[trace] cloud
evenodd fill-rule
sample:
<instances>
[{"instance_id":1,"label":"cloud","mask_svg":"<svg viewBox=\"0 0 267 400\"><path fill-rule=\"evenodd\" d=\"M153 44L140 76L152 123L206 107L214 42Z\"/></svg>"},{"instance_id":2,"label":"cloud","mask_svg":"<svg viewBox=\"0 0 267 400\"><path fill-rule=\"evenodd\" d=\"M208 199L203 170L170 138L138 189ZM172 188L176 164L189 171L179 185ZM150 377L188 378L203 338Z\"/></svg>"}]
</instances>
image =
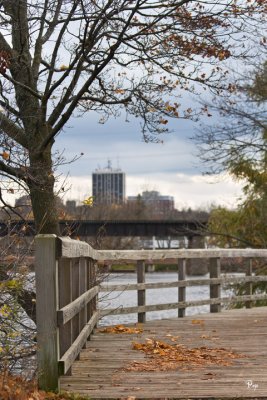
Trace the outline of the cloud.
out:
<instances>
[{"instance_id":1,"label":"cloud","mask_svg":"<svg viewBox=\"0 0 267 400\"><path fill-rule=\"evenodd\" d=\"M56 147L61 153L64 149L64 154L67 160L71 160L74 157L82 153L84 154L79 160L70 165L65 165L59 168L59 172L66 175L70 170L73 175L85 176L91 174L94 169L98 167L105 167L109 158L114 167L120 166L128 174L142 174L156 172L175 172L196 173L196 168L193 166L196 160L193 154L195 150L193 142L187 138L192 135L193 129L193 125L191 121L178 120L172 122L171 127L174 132L160 136L163 140L163 144L157 143L145 143L143 139L138 121L134 121L129 124L122 119L108 121L105 125L100 125L93 119L84 118L75 120L75 128L70 128L61 133L58 137L56 143Z\"/></svg>"},{"instance_id":2,"label":"cloud","mask_svg":"<svg viewBox=\"0 0 267 400\"><path fill-rule=\"evenodd\" d=\"M91 174L98 167L105 167L109 158L114 168L120 167L126 173L126 195L136 195L144 190L158 190L161 194L174 196L177 208L190 208L206 207L214 203L232 207L237 204L237 200L241 195L241 189L242 185L235 182L228 176L202 176L199 161L195 155L196 151L194 142L188 138L193 136L194 128L192 121L176 120L171 122L172 133L163 136L164 144L144 143L137 119L128 124L122 119L112 119L103 125L99 125L95 117L90 119L87 118L75 120L75 129L66 130L58 139L57 146L61 149L66 145L65 155L70 158L77 154L84 153L81 159L72 164L60 167L58 172L62 174L61 180L70 172L70 176L67 181L70 187L64 195L64 199L74 199L81 201L92 193L91 184Z\"/></svg>"}]
</instances>

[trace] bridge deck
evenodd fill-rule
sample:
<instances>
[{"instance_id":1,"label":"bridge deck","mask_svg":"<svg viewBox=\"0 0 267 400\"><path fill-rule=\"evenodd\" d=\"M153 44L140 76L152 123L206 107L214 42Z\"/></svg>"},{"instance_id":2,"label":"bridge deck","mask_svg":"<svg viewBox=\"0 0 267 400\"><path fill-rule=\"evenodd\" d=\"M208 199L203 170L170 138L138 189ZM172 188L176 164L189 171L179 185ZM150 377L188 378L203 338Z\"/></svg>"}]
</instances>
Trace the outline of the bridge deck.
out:
<instances>
[{"instance_id":1,"label":"bridge deck","mask_svg":"<svg viewBox=\"0 0 267 400\"><path fill-rule=\"evenodd\" d=\"M144 332L137 334L125 334L101 333L98 329L87 344L87 348L82 350L79 360L75 362L72 368L72 375L61 377L61 390L86 394L92 399L130 398L192 399L200 398L219 399L239 398L246 399L256 398L267 399L267 307L226 311L221 313L203 315L178 319L155 321L148 322L142 326ZM190 361L186 365L177 363L177 369L161 371L155 370L135 371L133 366L149 360L147 355L141 351L132 349L132 341L143 343L148 337L174 344L181 344L189 348L212 347L217 349L222 348L239 353L243 358L232 359L232 365L225 365L193 366ZM124 370L131 365L131 371Z\"/></svg>"}]
</instances>

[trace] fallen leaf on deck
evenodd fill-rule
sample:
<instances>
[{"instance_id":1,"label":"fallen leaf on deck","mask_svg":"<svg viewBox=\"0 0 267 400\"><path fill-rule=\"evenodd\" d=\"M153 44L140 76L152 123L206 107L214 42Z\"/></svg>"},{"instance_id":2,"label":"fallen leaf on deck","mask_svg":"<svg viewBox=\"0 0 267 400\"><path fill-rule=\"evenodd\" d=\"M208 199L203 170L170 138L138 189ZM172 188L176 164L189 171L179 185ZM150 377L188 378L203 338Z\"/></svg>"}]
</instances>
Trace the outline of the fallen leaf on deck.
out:
<instances>
[{"instance_id":1,"label":"fallen leaf on deck","mask_svg":"<svg viewBox=\"0 0 267 400\"><path fill-rule=\"evenodd\" d=\"M102 328L104 329L99 330L99 332L103 333L107 333L124 334L131 334L142 333L143 331L144 330L138 327L127 327L123 325L117 325L113 327Z\"/></svg>"},{"instance_id":2,"label":"fallen leaf on deck","mask_svg":"<svg viewBox=\"0 0 267 400\"><path fill-rule=\"evenodd\" d=\"M211 340L211 337L207 335L201 335L203 336L199 336L203 339Z\"/></svg>"},{"instance_id":3,"label":"fallen leaf on deck","mask_svg":"<svg viewBox=\"0 0 267 400\"><path fill-rule=\"evenodd\" d=\"M213 378L217 375L216 374L210 373L205 373L203 378L200 379L202 380L206 380L215 379Z\"/></svg>"},{"instance_id":4,"label":"fallen leaf on deck","mask_svg":"<svg viewBox=\"0 0 267 400\"><path fill-rule=\"evenodd\" d=\"M198 325L204 325L205 324L204 320L193 319L191 322L193 323L191 324Z\"/></svg>"}]
</instances>

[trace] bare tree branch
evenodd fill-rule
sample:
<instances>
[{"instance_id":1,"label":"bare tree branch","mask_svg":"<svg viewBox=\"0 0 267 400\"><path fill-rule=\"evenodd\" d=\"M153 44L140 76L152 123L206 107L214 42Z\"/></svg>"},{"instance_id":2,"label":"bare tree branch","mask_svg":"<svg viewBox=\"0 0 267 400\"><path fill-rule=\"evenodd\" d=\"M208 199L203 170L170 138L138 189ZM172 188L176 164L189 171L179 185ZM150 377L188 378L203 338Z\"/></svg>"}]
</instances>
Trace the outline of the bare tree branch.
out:
<instances>
[{"instance_id":1,"label":"bare tree branch","mask_svg":"<svg viewBox=\"0 0 267 400\"><path fill-rule=\"evenodd\" d=\"M24 130L17 126L12 120L7 117L0 111L0 129L4 131L5 133L22 146L26 149L27 149L29 144Z\"/></svg>"}]
</instances>

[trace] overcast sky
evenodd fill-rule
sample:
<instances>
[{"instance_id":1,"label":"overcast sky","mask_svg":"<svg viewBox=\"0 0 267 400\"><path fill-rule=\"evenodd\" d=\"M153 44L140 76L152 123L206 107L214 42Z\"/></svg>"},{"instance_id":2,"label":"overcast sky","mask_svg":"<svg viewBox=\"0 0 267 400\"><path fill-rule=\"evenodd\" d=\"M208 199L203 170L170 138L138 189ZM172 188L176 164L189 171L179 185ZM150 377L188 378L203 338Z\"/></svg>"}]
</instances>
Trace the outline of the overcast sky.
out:
<instances>
[{"instance_id":1,"label":"overcast sky","mask_svg":"<svg viewBox=\"0 0 267 400\"><path fill-rule=\"evenodd\" d=\"M138 121L133 119L129 122L125 122L124 118L111 119L105 124L98 124L98 116L91 114L72 120L61 134L57 138L55 148L64 153L66 160L70 160L83 152L82 157L73 163L58 167L57 173L61 175L59 179L60 185L64 181L64 195L63 200L74 199L79 202L92 194L91 175L96 168L103 168L107 166L107 161L111 160L113 168L120 168L126 175L126 195L136 195L145 190L157 190L163 195L174 196L176 207L180 209L190 207L194 208L207 207L212 204L220 204L232 207L236 205L237 199L241 194L241 185L234 182L228 177L206 177L202 175L203 167L198 159L194 143L190 138L197 126L190 121L180 120L173 120L170 125L173 132L162 136L164 144L147 143L143 141L140 127Z\"/></svg>"}]
</instances>

